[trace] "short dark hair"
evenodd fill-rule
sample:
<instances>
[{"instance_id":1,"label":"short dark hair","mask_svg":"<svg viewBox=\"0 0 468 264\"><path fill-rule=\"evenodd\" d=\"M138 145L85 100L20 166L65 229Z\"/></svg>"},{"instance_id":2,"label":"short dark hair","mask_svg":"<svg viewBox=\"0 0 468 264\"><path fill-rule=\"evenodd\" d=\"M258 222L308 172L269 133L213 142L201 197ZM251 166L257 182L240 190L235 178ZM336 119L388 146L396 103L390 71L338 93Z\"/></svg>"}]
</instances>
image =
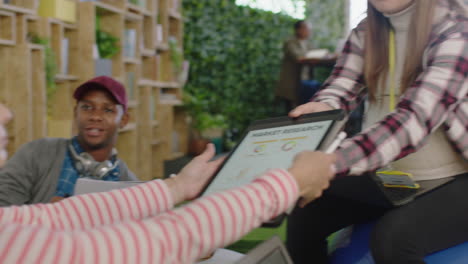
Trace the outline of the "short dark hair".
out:
<instances>
[{"instance_id":1,"label":"short dark hair","mask_svg":"<svg viewBox=\"0 0 468 264\"><path fill-rule=\"evenodd\" d=\"M294 29L297 30L305 23L307 22L304 20L300 20L294 23Z\"/></svg>"}]
</instances>

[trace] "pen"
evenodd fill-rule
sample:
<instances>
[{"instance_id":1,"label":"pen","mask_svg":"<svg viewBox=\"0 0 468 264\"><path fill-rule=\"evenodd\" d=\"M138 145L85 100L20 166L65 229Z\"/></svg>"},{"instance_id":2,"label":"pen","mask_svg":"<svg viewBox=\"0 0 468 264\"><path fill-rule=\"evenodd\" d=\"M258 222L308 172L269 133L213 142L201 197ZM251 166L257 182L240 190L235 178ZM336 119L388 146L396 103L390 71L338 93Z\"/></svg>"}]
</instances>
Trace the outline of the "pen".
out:
<instances>
[{"instance_id":1,"label":"pen","mask_svg":"<svg viewBox=\"0 0 468 264\"><path fill-rule=\"evenodd\" d=\"M343 131L341 131L337 136L335 139L329 146L325 152L325 153L329 154L334 152L341 143L346 137L347 134Z\"/></svg>"}]
</instances>

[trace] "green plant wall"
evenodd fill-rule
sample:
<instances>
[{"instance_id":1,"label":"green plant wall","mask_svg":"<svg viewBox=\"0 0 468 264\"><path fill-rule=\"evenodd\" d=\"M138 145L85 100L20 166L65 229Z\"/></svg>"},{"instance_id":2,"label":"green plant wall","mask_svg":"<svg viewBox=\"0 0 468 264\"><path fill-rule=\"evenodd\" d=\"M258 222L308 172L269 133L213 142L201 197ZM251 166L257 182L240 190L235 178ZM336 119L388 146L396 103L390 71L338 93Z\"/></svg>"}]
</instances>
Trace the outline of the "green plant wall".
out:
<instances>
[{"instance_id":1,"label":"green plant wall","mask_svg":"<svg viewBox=\"0 0 468 264\"><path fill-rule=\"evenodd\" d=\"M312 28L311 43L316 48L326 48L334 52L337 42L337 40L344 37L345 32L346 6L346 0L306 0L306 19L310 24ZM315 79L320 82L324 82L330 74L332 69L328 67L316 67L314 70Z\"/></svg>"},{"instance_id":2,"label":"green plant wall","mask_svg":"<svg viewBox=\"0 0 468 264\"><path fill-rule=\"evenodd\" d=\"M274 90L279 74L282 52L282 42L292 34L293 19L287 16L235 5L234 0L184 0L183 5L186 22L184 28L184 58L190 61L190 71L189 80L185 88L185 92L205 102L204 110L211 114L221 114L225 116L230 128L236 128L242 131L251 120L277 115L279 110L274 103Z\"/></svg>"},{"instance_id":3,"label":"green plant wall","mask_svg":"<svg viewBox=\"0 0 468 264\"><path fill-rule=\"evenodd\" d=\"M346 11L346 0L307 0L306 9L306 14L307 20L312 26L313 31L311 39L314 47L321 48L327 48L332 51L334 51L338 39L343 38L345 29L345 19L347 18Z\"/></svg>"}]
</instances>

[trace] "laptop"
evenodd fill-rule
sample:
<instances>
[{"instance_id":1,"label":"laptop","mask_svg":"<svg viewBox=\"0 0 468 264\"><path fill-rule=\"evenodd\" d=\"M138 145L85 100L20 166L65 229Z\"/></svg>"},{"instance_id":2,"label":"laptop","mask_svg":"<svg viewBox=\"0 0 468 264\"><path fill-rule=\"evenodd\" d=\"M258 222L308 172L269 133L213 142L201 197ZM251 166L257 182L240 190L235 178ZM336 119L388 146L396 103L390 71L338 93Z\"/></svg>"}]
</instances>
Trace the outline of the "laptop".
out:
<instances>
[{"instance_id":1,"label":"laptop","mask_svg":"<svg viewBox=\"0 0 468 264\"><path fill-rule=\"evenodd\" d=\"M235 264L291 264L293 263L290 256L287 251L284 245L278 236L274 236L271 238L263 242L259 245L250 251L238 262Z\"/></svg>"},{"instance_id":2,"label":"laptop","mask_svg":"<svg viewBox=\"0 0 468 264\"><path fill-rule=\"evenodd\" d=\"M404 205L425 194L436 189L452 182L455 178L453 177L431 180L418 181L419 188L398 188L385 186L381 179L374 172L359 176L350 176L337 179L333 181L329 189L325 191L328 194L361 202L385 208L392 208Z\"/></svg>"},{"instance_id":3,"label":"laptop","mask_svg":"<svg viewBox=\"0 0 468 264\"><path fill-rule=\"evenodd\" d=\"M250 183L257 177L269 169L277 168L281 168L285 169L289 168L296 154L305 150L322 150L328 146L334 139L337 133L342 129L344 122L344 113L341 109L316 113L307 114L295 119L286 116L256 121L251 124L242 138L232 152L231 152L202 192L202 196L237 187ZM281 225L281 221L276 221L273 226Z\"/></svg>"}]
</instances>

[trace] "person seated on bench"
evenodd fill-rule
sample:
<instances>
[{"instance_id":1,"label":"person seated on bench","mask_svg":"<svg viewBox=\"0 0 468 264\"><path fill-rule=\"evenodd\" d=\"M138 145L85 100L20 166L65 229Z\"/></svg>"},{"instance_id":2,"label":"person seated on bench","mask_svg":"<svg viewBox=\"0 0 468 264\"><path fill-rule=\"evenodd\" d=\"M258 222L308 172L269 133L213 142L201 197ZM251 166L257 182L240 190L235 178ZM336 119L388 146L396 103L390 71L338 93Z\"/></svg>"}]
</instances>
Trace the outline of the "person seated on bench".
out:
<instances>
[{"instance_id":1,"label":"person seated on bench","mask_svg":"<svg viewBox=\"0 0 468 264\"><path fill-rule=\"evenodd\" d=\"M73 195L75 183L79 177L89 177L109 181L115 181L138 180L128 168L124 161L120 160L115 149L118 137L118 129L123 127L127 124L129 117L127 110L127 97L124 86L110 77L100 76L85 82L76 89L73 95L77 102L74 108L74 121L77 128L78 135L69 139L59 138L43 138L25 144L17 151L0 172L0 206L53 202Z\"/></svg>"},{"instance_id":2,"label":"person seated on bench","mask_svg":"<svg viewBox=\"0 0 468 264\"><path fill-rule=\"evenodd\" d=\"M424 255L468 241L468 228L463 227L468 221L468 211L466 207L468 183L468 81L468 22L466 1L456 0L368 0L367 17L351 33L332 74L312 102L299 106L289 114L294 117L307 113L341 108L351 112L367 95L370 101L363 132L343 142L336 152L338 177L346 175L358 175L391 165L392 169L411 173L416 180L427 180L455 176L455 181L419 198L404 206L389 210L331 196L325 192L324 196L305 208L295 210L288 220L287 246L295 263L327 263L326 240L328 235L348 225L363 222L380 217L373 230L370 245L372 254L377 263L424 263Z\"/></svg>"}]
</instances>

